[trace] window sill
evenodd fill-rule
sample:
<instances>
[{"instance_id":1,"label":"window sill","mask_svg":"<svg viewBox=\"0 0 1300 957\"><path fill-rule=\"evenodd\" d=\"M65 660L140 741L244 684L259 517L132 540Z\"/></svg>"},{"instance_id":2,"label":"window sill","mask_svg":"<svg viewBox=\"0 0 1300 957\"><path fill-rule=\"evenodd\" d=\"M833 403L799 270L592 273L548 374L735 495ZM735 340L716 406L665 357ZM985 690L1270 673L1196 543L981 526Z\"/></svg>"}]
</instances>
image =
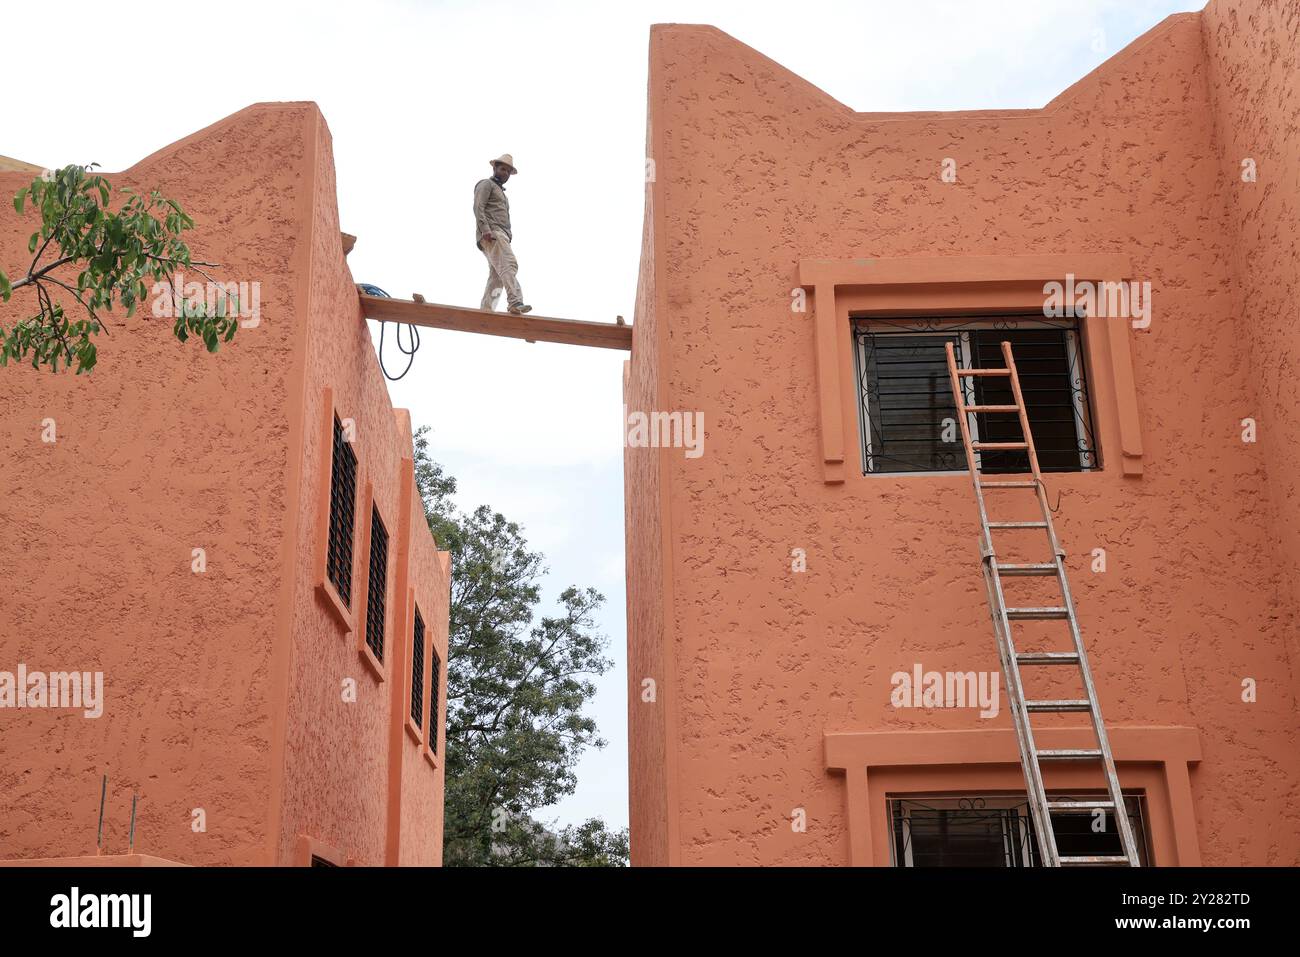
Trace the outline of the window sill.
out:
<instances>
[{"instance_id":1,"label":"window sill","mask_svg":"<svg viewBox=\"0 0 1300 957\"><path fill-rule=\"evenodd\" d=\"M862 475L867 478L874 479L881 479L899 477L936 476L940 477L965 476L969 474L966 470L925 470L923 471L876 472L863 471Z\"/></svg>"},{"instance_id":2,"label":"window sill","mask_svg":"<svg viewBox=\"0 0 1300 957\"><path fill-rule=\"evenodd\" d=\"M316 589L317 595L321 598L338 623L342 626L345 634L350 634L353 630L352 617L350 611L342 601L334 587L327 579L317 582Z\"/></svg>"},{"instance_id":3,"label":"window sill","mask_svg":"<svg viewBox=\"0 0 1300 957\"><path fill-rule=\"evenodd\" d=\"M899 477L907 477L911 478L928 476L945 477L961 476L965 478L969 476L969 471L964 470L939 470L884 472L862 472L863 477L870 479L883 479ZM1062 476L1085 475L1104 472L1100 465L1085 469L1062 471L1042 471L1043 478L1046 482ZM980 475L990 481L1029 480L1030 473L981 472Z\"/></svg>"},{"instance_id":4,"label":"window sill","mask_svg":"<svg viewBox=\"0 0 1300 957\"><path fill-rule=\"evenodd\" d=\"M363 641L358 650L358 654L378 683L383 683L386 679L386 669L382 662L377 659L367 644Z\"/></svg>"},{"instance_id":5,"label":"window sill","mask_svg":"<svg viewBox=\"0 0 1300 957\"><path fill-rule=\"evenodd\" d=\"M434 770L438 769L440 765L438 757L431 752L428 748L422 748L422 753L424 758Z\"/></svg>"},{"instance_id":6,"label":"window sill","mask_svg":"<svg viewBox=\"0 0 1300 957\"><path fill-rule=\"evenodd\" d=\"M313 857L317 857L336 867L350 867L355 866L355 859L338 848L301 833L298 838L295 853L295 865L301 867L311 867Z\"/></svg>"},{"instance_id":7,"label":"window sill","mask_svg":"<svg viewBox=\"0 0 1300 957\"><path fill-rule=\"evenodd\" d=\"M418 745L422 746L424 742L423 731L415 724L408 713L404 720L404 727L409 737Z\"/></svg>"}]
</instances>

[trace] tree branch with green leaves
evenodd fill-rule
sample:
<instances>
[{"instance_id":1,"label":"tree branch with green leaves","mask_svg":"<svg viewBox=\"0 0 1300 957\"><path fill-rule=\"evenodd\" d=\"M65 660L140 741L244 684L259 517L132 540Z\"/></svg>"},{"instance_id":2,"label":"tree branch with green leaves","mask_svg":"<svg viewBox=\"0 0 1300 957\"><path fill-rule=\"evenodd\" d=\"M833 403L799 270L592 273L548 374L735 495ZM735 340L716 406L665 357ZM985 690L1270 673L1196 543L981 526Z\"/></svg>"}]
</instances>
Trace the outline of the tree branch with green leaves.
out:
<instances>
[{"instance_id":1,"label":"tree branch with green leaves","mask_svg":"<svg viewBox=\"0 0 1300 957\"><path fill-rule=\"evenodd\" d=\"M20 217L28 208L39 211L42 225L29 237L28 252L33 258L16 280L0 269L0 303L6 303L21 290L33 295L35 312L10 326L0 322L0 365L30 359L33 368L74 369L78 374L92 370L97 362L96 335L111 334L104 314L120 303L128 319L152 296L167 294L175 302L173 333L182 342L195 335L211 353L233 338L238 324L238 301L202 269L216 264L195 261L181 235L195 225L179 204L155 190L145 195L126 188L116 190L125 200L117 210L112 209L113 186L91 166L70 165L42 175L16 193L13 204ZM177 269L193 269L221 291L213 302L184 299L175 284ZM77 303L71 316L65 309L64 296Z\"/></svg>"}]
</instances>

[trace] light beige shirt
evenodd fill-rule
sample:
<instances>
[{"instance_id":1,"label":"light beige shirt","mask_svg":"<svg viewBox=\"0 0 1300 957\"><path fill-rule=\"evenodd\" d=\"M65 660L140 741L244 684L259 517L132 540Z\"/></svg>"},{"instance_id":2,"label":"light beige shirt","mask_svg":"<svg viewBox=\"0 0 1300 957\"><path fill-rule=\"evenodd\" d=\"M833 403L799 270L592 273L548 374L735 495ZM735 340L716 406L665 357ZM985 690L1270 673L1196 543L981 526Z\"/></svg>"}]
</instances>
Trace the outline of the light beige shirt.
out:
<instances>
[{"instance_id":1,"label":"light beige shirt","mask_svg":"<svg viewBox=\"0 0 1300 957\"><path fill-rule=\"evenodd\" d=\"M476 223L476 245L481 249L481 238L484 234L497 230L504 231L509 242L513 240L510 221L508 200L502 187L492 177L480 181L476 184L474 192L474 212Z\"/></svg>"}]
</instances>

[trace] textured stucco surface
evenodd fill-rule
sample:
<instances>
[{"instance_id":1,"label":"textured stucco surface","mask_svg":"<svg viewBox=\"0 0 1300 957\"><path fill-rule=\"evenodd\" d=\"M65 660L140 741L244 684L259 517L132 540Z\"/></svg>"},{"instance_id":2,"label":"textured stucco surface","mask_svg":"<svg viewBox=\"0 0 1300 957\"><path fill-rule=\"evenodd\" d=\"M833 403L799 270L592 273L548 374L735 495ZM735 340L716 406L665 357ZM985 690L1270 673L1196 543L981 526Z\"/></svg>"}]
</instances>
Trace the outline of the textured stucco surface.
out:
<instances>
[{"instance_id":1,"label":"textured stucco surface","mask_svg":"<svg viewBox=\"0 0 1300 957\"><path fill-rule=\"evenodd\" d=\"M625 448L625 515L628 642L629 771L631 860L634 865L661 866L670 863L668 789L671 771L668 765L666 709L672 705L672 677L664 657L664 627L663 522L660 473L663 462L650 449ZM660 408L658 326L656 322L653 191L647 183L643 244L633 328L635 360L624 364L624 403L629 413Z\"/></svg>"},{"instance_id":2,"label":"textured stucco surface","mask_svg":"<svg viewBox=\"0 0 1300 957\"><path fill-rule=\"evenodd\" d=\"M0 418L0 518L8 531L0 552L0 574L9 585L0 613L0 669L104 671L106 712L95 721L68 712L0 709L0 859L71 857L93 849L101 773L111 778L106 850L124 851L132 790L142 795L135 850L187 864L293 864L300 834L332 846L359 864L384 864L391 809L409 802L400 838L402 863L437 864L441 859L442 775L421 757L390 778L390 762L404 756L391 746L391 681L406 683L406 672L374 679L357 654L355 634L347 636L315 594L318 511L331 452L323 443L324 389L333 388L339 415L356 419L360 481L354 574L363 604L367 482L390 532L387 646L404 641L410 662L398 529L403 506L409 511L410 581L445 660L448 574L413 496L399 498L412 453L409 418L394 414L342 252L329 133L314 103L258 104L166 148L112 179L118 185L157 189L181 202L197 223L190 240L196 259L220 263L218 278L261 282L261 319L213 357L172 337L170 319L116 318L91 376L50 375L22 367L3 368L5 415ZM0 260L17 273L35 218L0 214ZM0 192L9 197L31 177L4 172ZM207 573L191 573L191 549L206 549ZM45 418L57 422L57 444L40 441ZM357 703L342 701L342 679L356 679ZM5 323L22 316L18 295L0 314ZM195 807L206 812L206 833L190 829Z\"/></svg>"},{"instance_id":3,"label":"textured stucco surface","mask_svg":"<svg viewBox=\"0 0 1300 957\"><path fill-rule=\"evenodd\" d=\"M260 864L272 763L268 686L279 553L287 505L288 414L285 372L295 347L292 260L300 240L295 208L304 184L298 164L304 149L297 127L278 110L263 110L214 126L111 177L116 186L158 189L181 202L197 223L191 242L195 258L221 263L221 277L262 282L262 321L211 357L198 342L176 343L169 319L113 316L94 373L77 377L11 366L1 370L5 408L0 420L0 520L6 529L0 564L6 594L0 609L0 668L103 670L106 703L103 717L90 721L66 711L0 710L0 857L62 857L93 851L101 774L110 776L107 848L124 852L132 791L141 794L135 849L185 863ZM0 215L0 257L13 273L28 261L26 239L38 222L30 213L19 221L8 201L31 176L0 174L8 215ZM29 301L21 292L0 310L6 324L24 314ZM207 573L191 573L193 548L206 549ZM57 443L41 442L42 419L57 422ZM191 810L206 811L207 833L191 831Z\"/></svg>"},{"instance_id":4,"label":"textured stucco surface","mask_svg":"<svg viewBox=\"0 0 1300 957\"><path fill-rule=\"evenodd\" d=\"M841 486L822 482L812 315L790 312L800 260L1122 252L1155 290L1152 328L1131 334L1146 474L1124 479L1112 454L1102 472L1054 477L1049 484L1107 723L1126 726L1185 725L1198 728L1205 756L1190 779L1204 864L1294 864L1300 844L1300 762L1291 660L1296 595L1276 571L1277 550L1295 558L1275 515L1294 517L1294 496L1281 508L1270 500L1294 483L1294 443L1243 445L1239 420L1262 407L1280 416L1288 398L1252 340L1295 342L1283 312L1263 322L1233 304L1242 268L1236 233L1243 225L1263 237L1286 232L1293 190L1246 210L1231 198L1238 158L1223 155L1215 115L1276 111L1276 97L1247 88L1253 47L1273 49L1269 77L1285 72L1294 22L1289 13L1253 41L1244 22L1216 60L1208 55L1201 15L1173 16L1041 110L908 116L856 114L761 55L710 27L656 26L651 41L650 136L661 238L644 246L658 291L641 306L627 394L655 402L645 383L660 381L667 408L704 412L705 455L687 460L679 449L628 454L629 607L643 605L658 562L672 606L665 625L645 606L629 613L629 662L666 657L657 644L667 628L676 689L664 708L678 723L665 744L679 764L675 782L637 774L637 753L659 730L631 706L633 844L660 841L676 788L681 864L846 864L845 780L824 770L823 733L1009 727L1008 714L983 722L969 710L893 709L890 676L898 670L998 670L979 573L975 508L966 476L863 477L855 468ZM1295 284L1286 249L1256 299L1271 304ZM1214 106L1215 72L1235 64L1237 107ZM1270 122L1272 150L1294 135L1293 108ZM665 461L670 481L665 505L642 458ZM1116 451L1117 421L1098 421L1104 452ZM648 302L662 303L654 336L641 329ZM651 545L656 521L669 522L669 549ZM1259 681L1258 703L1241 702L1242 678ZM1107 548L1108 571L1092 574L1090 551ZM791 549L807 551L807 573L791 573ZM943 158L957 160L958 182L940 181ZM807 833L791 830L793 809L807 809Z\"/></svg>"},{"instance_id":5,"label":"textured stucco surface","mask_svg":"<svg viewBox=\"0 0 1300 957\"><path fill-rule=\"evenodd\" d=\"M1234 240L1233 305L1250 347L1251 366L1256 385L1256 407L1242 412L1259 420L1261 451L1267 467L1271 521L1281 573L1277 586L1294 600L1300 593L1300 418L1296 413L1296 380L1300 373L1300 327L1295 320L1295 303L1300 291L1300 105L1300 8L1295 0L1216 0L1203 12L1203 33L1212 68L1208 74L1223 172L1221 183L1229 213L1228 227ZM1293 618L1288 624L1289 649L1293 662L1300 653L1300 629ZM1242 161L1255 160L1256 182L1242 181Z\"/></svg>"},{"instance_id":6,"label":"textured stucco surface","mask_svg":"<svg viewBox=\"0 0 1300 957\"><path fill-rule=\"evenodd\" d=\"M298 833L340 848L360 865L384 864L388 819L391 722L403 720L403 712L394 713L390 681L406 682L406 672L393 673L394 642L412 643L405 627L405 595L397 594L398 564L407 558L398 552L402 470L410 468L411 437L395 417L342 251L330 138L320 114L314 127L316 187L312 208L312 255L309 286L311 323L306 335L305 422L298 543L284 775L285 787L279 855L289 861ZM317 593L318 506L332 457L324 433L326 388L331 390L337 416L355 421L358 490L352 603L356 628L364 630L365 582L369 517L365 494L368 486L389 533L390 550L387 599L385 675L382 681L366 666L357 649L357 632L347 634ZM438 816L430 815L402 829L414 843L411 853L430 863L442 836L433 830ZM412 539L419 538L426 577L435 567L426 552L434 547L426 523L412 524ZM441 807L441 775L425 763L423 786ZM355 680L356 703L343 700L344 679ZM440 589L424 576L421 585L431 593ZM445 639L445 609L440 627ZM439 632L436 617L428 625Z\"/></svg>"},{"instance_id":7,"label":"textured stucco surface","mask_svg":"<svg viewBox=\"0 0 1300 957\"><path fill-rule=\"evenodd\" d=\"M404 732L401 736L402 762L400 864L426 866L441 864L443 848L444 792L446 740L445 736L448 624L450 593L450 553L438 551L431 536L418 495L412 495L410 520L413 531L410 563L412 587L415 591L415 601L427 628L426 637L441 663L437 693L438 709L432 718L438 729L436 769L425 757L426 744L416 742ZM430 670L425 663L424 736L428 741ZM409 666L402 701L410 703Z\"/></svg>"}]
</instances>

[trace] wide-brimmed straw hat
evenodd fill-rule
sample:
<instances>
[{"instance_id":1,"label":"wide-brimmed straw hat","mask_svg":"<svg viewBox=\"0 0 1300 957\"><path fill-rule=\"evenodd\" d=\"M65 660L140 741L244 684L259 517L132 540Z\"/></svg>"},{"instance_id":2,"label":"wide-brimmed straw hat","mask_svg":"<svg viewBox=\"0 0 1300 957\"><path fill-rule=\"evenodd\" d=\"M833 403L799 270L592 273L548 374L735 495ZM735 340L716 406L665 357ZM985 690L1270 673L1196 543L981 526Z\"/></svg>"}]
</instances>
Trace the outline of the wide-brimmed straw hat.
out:
<instances>
[{"instance_id":1,"label":"wide-brimmed straw hat","mask_svg":"<svg viewBox=\"0 0 1300 957\"><path fill-rule=\"evenodd\" d=\"M500 163L508 166L512 175L516 175L518 172L513 163L513 159L511 154L506 153L495 159L489 161L494 168L496 164Z\"/></svg>"}]
</instances>

